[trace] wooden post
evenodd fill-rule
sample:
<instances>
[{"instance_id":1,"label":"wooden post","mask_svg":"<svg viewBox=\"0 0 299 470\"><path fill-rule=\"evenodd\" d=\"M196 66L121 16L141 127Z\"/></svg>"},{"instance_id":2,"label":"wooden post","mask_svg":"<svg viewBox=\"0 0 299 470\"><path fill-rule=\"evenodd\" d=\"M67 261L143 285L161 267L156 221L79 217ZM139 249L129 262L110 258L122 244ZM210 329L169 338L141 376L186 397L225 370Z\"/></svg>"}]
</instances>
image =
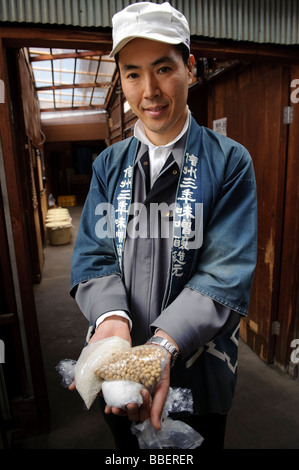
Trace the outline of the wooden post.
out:
<instances>
[{"instance_id":1,"label":"wooden post","mask_svg":"<svg viewBox=\"0 0 299 470\"><path fill-rule=\"evenodd\" d=\"M30 264L29 249L26 231L22 192L22 181L23 175L19 174L15 141L15 132L13 118L11 111L11 92L13 92L13 82L9 83L7 71L7 52L0 37L0 80L4 81L5 91L4 102L0 104L1 109L0 116L0 134L2 145L3 159L11 224L14 250L16 263L16 273L19 292L16 292L20 300L19 309L17 313L21 330L22 344L24 356L28 351L29 367L27 373L28 387L27 394L34 396L34 409L29 411L36 414L40 430L46 430L49 422L49 409L40 342L36 313Z\"/></svg>"}]
</instances>

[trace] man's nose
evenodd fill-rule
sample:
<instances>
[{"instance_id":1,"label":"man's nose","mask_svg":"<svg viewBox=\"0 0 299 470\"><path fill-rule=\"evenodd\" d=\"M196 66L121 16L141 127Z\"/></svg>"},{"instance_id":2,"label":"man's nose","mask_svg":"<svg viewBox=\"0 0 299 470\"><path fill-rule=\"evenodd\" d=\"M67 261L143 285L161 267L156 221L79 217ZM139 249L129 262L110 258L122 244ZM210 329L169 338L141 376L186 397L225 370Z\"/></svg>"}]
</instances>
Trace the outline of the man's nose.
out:
<instances>
[{"instance_id":1,"label":"man's nose","mask_svg":"<svg viewBox=\"0 0 299 470\"><path fill-rule=\"evenodd\" d=\"M158 82L154 76L150 75L145 78L144 91L144 98L151 100L160 95L160 89L158 85Z\"/></svg>"}]
</instances>

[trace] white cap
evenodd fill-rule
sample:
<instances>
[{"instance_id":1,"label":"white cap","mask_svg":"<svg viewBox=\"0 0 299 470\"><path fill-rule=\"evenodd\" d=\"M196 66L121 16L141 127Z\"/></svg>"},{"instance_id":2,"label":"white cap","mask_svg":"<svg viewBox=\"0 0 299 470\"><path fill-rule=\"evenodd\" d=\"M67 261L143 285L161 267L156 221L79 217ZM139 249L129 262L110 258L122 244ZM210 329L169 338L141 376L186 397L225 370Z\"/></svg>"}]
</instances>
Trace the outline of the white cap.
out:
<instances>
[{"instance_id":1,"label":"white cap","mask_svg":"<svg viewBox=\"0 0 299 470\"><path fill-rule=\"evenodd\" d=\"M111 58L124 47L131 40L137 38L142 38L159 41L170 44L177 44L184 43L190 50L190 32L188 23L184 15L174 8L167 2L161 4L157 4L149 2L140 2L129 5L121 11L115 14L112 19L113 33L113 48L110 54Z\"/></svg>"}]
</instances>

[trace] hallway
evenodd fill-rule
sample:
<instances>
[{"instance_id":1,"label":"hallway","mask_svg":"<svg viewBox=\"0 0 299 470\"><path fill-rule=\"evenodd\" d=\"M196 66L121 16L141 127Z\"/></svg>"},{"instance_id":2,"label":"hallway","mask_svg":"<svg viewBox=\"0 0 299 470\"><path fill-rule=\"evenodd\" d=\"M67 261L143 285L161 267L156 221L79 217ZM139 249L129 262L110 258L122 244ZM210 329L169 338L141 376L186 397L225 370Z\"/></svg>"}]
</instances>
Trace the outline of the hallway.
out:
<instances>
[{"instance_id":1,"label":"hallway","mask_svg":"<svg viewBox=\"0 0 299 470\"><path fill-rule=\"evenodd\" d=\"M82 207L69 207L73 221L72 238L70 245L58 246L47 245L44 251L45 265L42 282L34 287L44 364L52 418L50 434L28 438L19 445L25 449L113 449L113 441L109 430L104 423L96 403L89 411L84 410L83 403L77 392L71 392L61 387L61 378L55 369L58 362L64 358L77 359L83 346L88 324L74 301L69 295L71 257ZM299 380L294 380L289 376L281 374L276 368L267 365L258 358L244 342L240 341L239 368L239 375L235 399L228 421L225 445L225 449L299 449Z\"/></svg>"}]
</instances>

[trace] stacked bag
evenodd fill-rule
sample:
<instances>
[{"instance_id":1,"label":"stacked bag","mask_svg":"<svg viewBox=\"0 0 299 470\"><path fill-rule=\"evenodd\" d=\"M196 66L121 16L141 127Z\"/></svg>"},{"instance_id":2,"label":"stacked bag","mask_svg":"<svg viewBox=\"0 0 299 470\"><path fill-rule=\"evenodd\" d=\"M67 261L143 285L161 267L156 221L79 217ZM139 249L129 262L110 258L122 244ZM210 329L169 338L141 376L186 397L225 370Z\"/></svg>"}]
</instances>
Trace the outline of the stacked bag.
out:
<instances>
[{"instance_id":1,"label":"stacked bag","mask_svg":"<svg viewBox=\"0 0 299 470\"><path fill-rule=\"evenodd\" d=\"M47 230L49 241L51 245L62 245L70 243L71 239L71 235L72 219L67 208L58 208L52 208L48 210L46 217L45 225Z\"/></svg>"}]
</instances>

